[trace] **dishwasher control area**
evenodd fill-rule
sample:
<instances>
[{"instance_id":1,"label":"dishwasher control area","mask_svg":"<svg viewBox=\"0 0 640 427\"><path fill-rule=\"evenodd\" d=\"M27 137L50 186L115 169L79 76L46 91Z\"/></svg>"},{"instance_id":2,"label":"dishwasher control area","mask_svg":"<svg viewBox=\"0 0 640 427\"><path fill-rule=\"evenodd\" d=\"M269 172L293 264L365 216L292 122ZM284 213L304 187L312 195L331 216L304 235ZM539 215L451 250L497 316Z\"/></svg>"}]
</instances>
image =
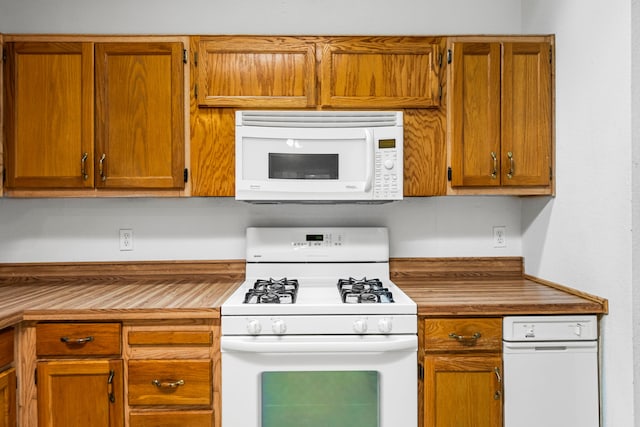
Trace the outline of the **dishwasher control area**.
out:
<instances>
[{"instance_id":1,"label":"dishwasher control area","mask_svg":"<svg viewBox=\"0 0 640 427\"><path fill-rule=\"evenodd\" d=\"M506 316L503 321L504 391L504 427L598 427L600 423L599 396L598 331L597 317L592 315L579 316Z\"/></svg>"}]
</instances>

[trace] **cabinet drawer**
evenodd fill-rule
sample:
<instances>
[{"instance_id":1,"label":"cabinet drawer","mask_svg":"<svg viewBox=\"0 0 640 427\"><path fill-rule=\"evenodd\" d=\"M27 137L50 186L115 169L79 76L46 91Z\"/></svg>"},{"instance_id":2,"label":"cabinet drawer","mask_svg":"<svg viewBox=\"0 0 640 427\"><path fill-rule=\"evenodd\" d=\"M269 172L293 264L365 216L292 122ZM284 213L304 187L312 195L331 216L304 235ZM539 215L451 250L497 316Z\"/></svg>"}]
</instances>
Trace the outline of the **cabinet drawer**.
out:
<instances>
[{"instance_id":1,"label":"cabinet drawer","mask_svg":"<svg viewBox=\"0 0 640 427\"><path fill-rule=\"evenodd\" d=\"M181 331L130 331L128 334L128 344L134 346L159 346L172 345L185 346L200 346L198 345L208 346L212 344L212 335L211 331L189 331L183 330Z\"/></svg>"},{"instance_id":2,"label":"cabinet drawer","mask_svg":"<svg viewBox=\"0 0 640 427\"><path fill-rule=\"evenodd\" d=\"M162 412L134 413L130 414L130 427L213 427L213 411L199 412L167 411Z\"/></svg>"},{"instance_id":3,"label":"cabinet drawer","mask_svg":"<svg viewBox=\"0 0 640 427\"><path fill-rule=\"evenodd\" d=\"M130 405L210 405L212 394L212 372L210 360L182 359L184 360L130 360L128 364L128 397Z\"/></svg>"},{"instance_id":4,"label":"cabinet drawer","mask_svg":"<svg viewBox=\"0 0 640 427\"><path fill-rule=\"evenodd\" d=\"M0 368L13 362L14 358L14 332L13 328L8 328L0 331Z\"/></svg>"},{"instance_id":5,"label":"cabinet drawer","mask_svg":"<svg viewBox=\"0 0 640 427\"><path fill-rule=\"evenodd\" d=\"M437 318L435 319L426 319L424 322L424 347L426 352L449 351L501 351L502 345L502 318L467 318L459 319Z\"/></svg>"},{"instance_id":6,"label":"cabinet drawer","mask_svg":"<svg viewBox=\"0 0 640 427\"><path fill-rule=\"evenodd\" d=\"M38 356L77 356L81 355L102 356L112 356L121 354L121 325L117 323L39 323L36 327L36 352Z\"/></svg>"}]
</instances>

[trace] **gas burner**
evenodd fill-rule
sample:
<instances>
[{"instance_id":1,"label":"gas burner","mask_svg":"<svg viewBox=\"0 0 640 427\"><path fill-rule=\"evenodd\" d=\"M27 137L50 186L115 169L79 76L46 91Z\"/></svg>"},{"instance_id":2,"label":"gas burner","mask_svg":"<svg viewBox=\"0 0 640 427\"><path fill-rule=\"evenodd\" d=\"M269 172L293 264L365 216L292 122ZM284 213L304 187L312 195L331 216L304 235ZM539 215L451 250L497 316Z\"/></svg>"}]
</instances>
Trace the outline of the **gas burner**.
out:
<instances>
[{"instance_id":1,"label":"gas burner","mask_svg":"<svg viewBox=\"0 0 640 427\"><path fill-rule=\"evenodd\" d=\"M289 279L285 278L279 279L257 279L252 288L245 294L244 303L249 304L277 304L282 303L287 304L291 304L295 303L298 287L298 281L295 279Z\"/></svg>"},{"instance_id":2,"label":"gas burner","mask_svg":"<svg viewBox=\"0 0 640 427\"><path fill-rule=\"evenodd\" d=\"M382 282L378 279L368 279L366 278L358 279L351 278L338 280L338 286L341 296L342 302L347 303L394 303L392 294L388 289L383 286Z\"/></svg>"}]
</instances>

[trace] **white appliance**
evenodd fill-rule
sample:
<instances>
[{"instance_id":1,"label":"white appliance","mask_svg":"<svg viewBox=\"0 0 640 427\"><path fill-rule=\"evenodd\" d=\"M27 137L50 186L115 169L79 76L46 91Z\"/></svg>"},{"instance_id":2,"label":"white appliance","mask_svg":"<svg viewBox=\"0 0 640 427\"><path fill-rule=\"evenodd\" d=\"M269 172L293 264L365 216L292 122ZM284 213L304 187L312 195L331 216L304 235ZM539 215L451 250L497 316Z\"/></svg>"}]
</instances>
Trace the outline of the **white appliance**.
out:
<instances>
[{"instance_id":1,"label":"white appliance","mask_svg":"<svg viewBox=\"0 0 640 427\"><path fill-rule=\"evenodd\" d=\"M346 202L379 203L403 199L403 113L399 111L236 111L236 182L235 195L237 200L266 203L281 202L321 203L328 202Z\"/></svg>"},{"instance_id":2,"label":"white appliance","mask_svg":"<svg viewBox=\"0 0 640 427\"><path fill-rule=\"evenodd\" d=\"M247 234L246 280L222 306L221 368L222 376L222 427L321 427L417 427L417 305L389 279L388 236L386 228L248 228Z\"/></svg>"},{"instance_id":3,"label":"white appliance","mask_svg":"<svg viewBox=\"0 0 640 427\"><path fill-rule=\"evenodd\" d=\"M504 380L504 427L596 427L600 426L599 402L597 317L592 315L579 316L543 316L505 317L503 322Z\"/></svg>"}]
</instances>

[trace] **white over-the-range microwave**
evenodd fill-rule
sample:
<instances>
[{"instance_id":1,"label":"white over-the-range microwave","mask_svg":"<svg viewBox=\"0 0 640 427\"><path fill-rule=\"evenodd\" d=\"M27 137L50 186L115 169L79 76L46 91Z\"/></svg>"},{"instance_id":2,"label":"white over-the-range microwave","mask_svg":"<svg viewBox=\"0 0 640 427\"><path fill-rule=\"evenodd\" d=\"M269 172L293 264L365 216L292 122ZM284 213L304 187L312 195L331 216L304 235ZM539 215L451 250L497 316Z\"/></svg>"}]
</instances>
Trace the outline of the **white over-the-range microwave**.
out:
<instances>
[{"instance_id":1,"label":"white over-the-range microwave","mask_svg":"<svg viewBox=\"0 0 640 427\"><path fill-rule=\"evenodd\" d=\"M403 196L403 113L398 111L251 111L236 111L236 179L235 198L239 200L261 203L294 202L307 203L328 203L335 202L378 203L401 200Z\"/></svg>"}]
</instances>

